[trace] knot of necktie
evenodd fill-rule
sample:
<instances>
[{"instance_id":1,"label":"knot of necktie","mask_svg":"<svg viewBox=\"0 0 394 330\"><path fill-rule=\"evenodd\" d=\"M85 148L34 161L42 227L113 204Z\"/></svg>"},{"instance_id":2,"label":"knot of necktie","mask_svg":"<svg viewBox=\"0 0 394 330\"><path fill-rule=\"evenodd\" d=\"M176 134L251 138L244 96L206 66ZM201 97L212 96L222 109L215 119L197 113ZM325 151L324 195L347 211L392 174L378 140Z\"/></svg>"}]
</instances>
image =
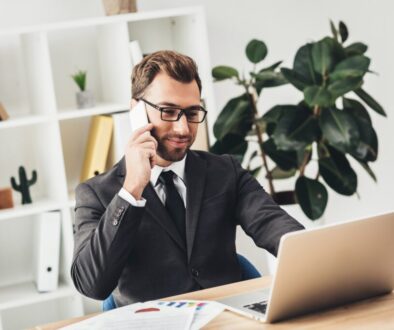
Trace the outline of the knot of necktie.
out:
<instances>
[{"instance_id":1,"label":"knot of necktie","mask_svg":"<svg viewBox=\"0 0 394 330\"><path fill-rule=\"evenodd\" d=\"M167 172L162 171L159 177L160 184L161 183L165 185L174 185L173 179L175 174L174 172L170 170L171 171L165 171Z\"/></svg>"}]
</instances>

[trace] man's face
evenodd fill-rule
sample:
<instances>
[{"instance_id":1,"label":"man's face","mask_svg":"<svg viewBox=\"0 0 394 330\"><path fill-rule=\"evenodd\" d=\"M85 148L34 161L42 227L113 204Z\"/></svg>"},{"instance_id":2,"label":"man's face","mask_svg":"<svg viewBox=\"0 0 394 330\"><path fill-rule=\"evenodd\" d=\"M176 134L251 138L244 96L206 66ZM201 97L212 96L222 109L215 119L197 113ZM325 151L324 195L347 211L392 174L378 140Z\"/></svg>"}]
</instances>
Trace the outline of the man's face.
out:
<instances>
[{"instance_id":1,"label":"man's face","mask_svg":"<svg viewBox=\"0 0 394 330\"><path fill-rule=\"evenodd\" d=\"M196 137L198 127L198 123L188 123L184 114L177 122L169 122L161 120L161 112L146 104L147 113L150 121L154 126L151 133L158 143L157 154L164 162L158 159L158 165L166 166L171 162L178 161L184 158L186 153L190 148ZM179 82L164 73L159 73L154 79L145 92L143 97L149 102L159 106L176 106L182 108L186 108L200 105L200 93L196 81L185 83Z\"/></svg>"}]
</instances>

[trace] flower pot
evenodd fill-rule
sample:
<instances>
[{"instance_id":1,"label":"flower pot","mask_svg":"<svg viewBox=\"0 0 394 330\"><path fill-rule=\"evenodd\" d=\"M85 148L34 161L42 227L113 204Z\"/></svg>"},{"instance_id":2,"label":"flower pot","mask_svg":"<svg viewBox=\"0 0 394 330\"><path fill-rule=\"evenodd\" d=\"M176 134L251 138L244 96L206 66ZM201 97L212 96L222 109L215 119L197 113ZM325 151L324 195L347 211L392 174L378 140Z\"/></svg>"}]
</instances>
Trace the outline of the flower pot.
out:
<instances>
[{"instance_id":1,"label":"flower pot","mask_svg":"<svg viewBox=\"0 0 394 330\"><path fill-rule=\"evenodd\" d=\"M106 15L113 15L129 13L136 12L137 10L136 0L103 0L104 10L105 8Z\"/></svg>"},{"instance_id":2,"label":"flower pot","mask_svg":"<svg viewBox=\"0 0 394 330\"><path fill-rule=\"evenodd\" d=\"M87 90L83 91L81 91L77 92L76 96L77 106L79 109L87 108L91 108L95 106L95 102L93 93L91 91Z\"/></svg>"}]
</instances>

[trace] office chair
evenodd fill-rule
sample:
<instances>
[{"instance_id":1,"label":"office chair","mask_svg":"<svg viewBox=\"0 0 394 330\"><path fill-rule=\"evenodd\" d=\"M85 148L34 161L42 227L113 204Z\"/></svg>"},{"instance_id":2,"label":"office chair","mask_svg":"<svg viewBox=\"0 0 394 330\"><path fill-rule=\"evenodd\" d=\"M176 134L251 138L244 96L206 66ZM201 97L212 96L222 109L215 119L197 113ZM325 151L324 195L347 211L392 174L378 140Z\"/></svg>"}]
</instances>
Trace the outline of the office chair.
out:
<instances>
[{"instance_id":1,"label":"office chair","mask_svg":"<svg viewBox=\"0 0 394 330\"><path fill-rule=\"evenodd\" d=\"M257 278L262 276L259 272L249 260L243 256L239 254L237 254L238 260L241 268L242 276L242 281ZM103 311L108 311L116 308L117 307L114 300L112 293L110 296L106 298L103 302Z\"/></svg>"}]
</instances>

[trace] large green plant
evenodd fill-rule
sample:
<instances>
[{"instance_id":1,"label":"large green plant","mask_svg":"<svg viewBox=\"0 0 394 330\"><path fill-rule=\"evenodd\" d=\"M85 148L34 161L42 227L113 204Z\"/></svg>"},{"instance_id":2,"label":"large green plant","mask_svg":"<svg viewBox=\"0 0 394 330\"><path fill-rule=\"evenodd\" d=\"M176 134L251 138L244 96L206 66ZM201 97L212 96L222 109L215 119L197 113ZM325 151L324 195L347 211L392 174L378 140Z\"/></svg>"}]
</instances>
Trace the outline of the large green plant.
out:
<instances>
[{"instance_id":1,"label":"large green plant","mask_svg":"<svg viewBox=\"0 0 394 330\"><path fill-rule=\"evenodd\" d=\"M327 205L328 195L325 184L340 194L350 196L357 192L357 176L347 158L348 155L358 161L361 165L376 182L376 178L368 163L377 160L378 150L378 140L367 107L381 115L386 116L382 107L363 89L364 77L369 71L370 59L364 55L368 48L365 44L358 42L347 45L348 31L344 23L340 22L338 30L331 21L332 36L302 46L295 55L293 68L283 68L277 71L280 62L266 68L258 69L256 65L265 59L267 48L263 41L252 40L246 47L247 58L255 65L248 77L240 75L236 69L226 66L213 67L212 74L216 81L231 79L244 88L243 94L230 100L219 115L214 125L214 133L217 140L210 150L218 154L227 153L234 154L242 160L247 148L248 135L257 135L259 150L254 152L247 162L249 169L255 176L264 166L269 185L269 191L276 201L284 203L298 202L306 215L313 220L321 217ZM288 81L301 92L303 97L298 104L274 106L260 117L257 107L257 101L264 88L282 85ZM294 192L275 192L273 180L293 177L297 176ZM312 162L317 162L317 171L310 177L305 176L305 169ZM252 169L250 165L256 162L256 156L260 161L260 165ZM267 156L276 164L271 169Z\"/></svg>"}]
</instances>

